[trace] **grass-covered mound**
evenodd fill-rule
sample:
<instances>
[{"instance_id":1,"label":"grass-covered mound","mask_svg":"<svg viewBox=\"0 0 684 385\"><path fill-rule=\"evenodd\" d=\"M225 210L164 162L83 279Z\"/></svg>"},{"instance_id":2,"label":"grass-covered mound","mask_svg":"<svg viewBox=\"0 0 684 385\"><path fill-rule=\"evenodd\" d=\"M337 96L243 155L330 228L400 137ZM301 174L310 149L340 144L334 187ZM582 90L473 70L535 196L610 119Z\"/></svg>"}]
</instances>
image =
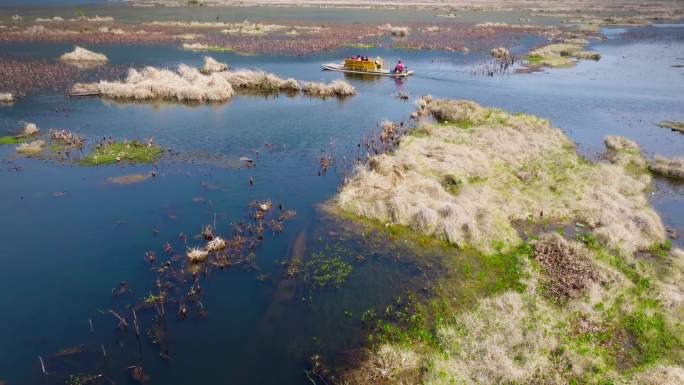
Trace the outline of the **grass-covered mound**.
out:
<instances>
[{"instance_id":1,"label":"grass-covered mound","mask_svg":"<svg viewBox=\"0 0 684 385\"><path fill-rule=\"evenodd\" d=\"M137 141L125 142L104 142L95 147L90 153L81 160L80 164L90 166L111 164L123 162L124 163L152 163L160 159L163 154L163 149L152 142L142 143Z\"/></svg>"},{"instance_id":2,"label":"grass-covered mound","mask_svg":"<svg viewBox=\"0 0 684 385\"><path fill-rule=\"evenodd\" d=\"M621 151L625 164L595 164L582 159L575 151L574 144L558 129L551 126L548 121L524 114L510 114L500 110L484 108L472 102L422 99L419 114L433 116L438 122L421 124L403 139L395 153L374 156L365 166L360 166L339 194L337 202L342 209L355 214L389 223L405 225L415 230L460 245L470 245L484 252L491 252L496 243L518 244L521 240L513 224L522 221L551 221L586 224L608 246L631 254L665 238L665 231L658 216L648 203L644 190L650 182L645 162L637 149Z\"/></svg>"},{"instance_id":3,"label":"grass-covered mound","mask_svg":"<svg viewBox=\"0 0 684 385\"><path fill-rule=\"evenodd\" d=\"M559 130L537 117L484 108L472 102L423 98L416 115L437 120L420 123L391 153L374 156L346 182L334 203L347 214L385 223L387 228L410 228L418 239L430 235L460 248L447 270L471 270L474 263L481 267L475 276L491 277L483 285L464 289L462 275L446 275L434 283L433 298L426 304L390 312L389 321L381 320L371 334L369 354L354 369L342 375L342 384L673 384L684 379L684 252L672 248L659 218L647 201L645 191L651 183L647 165L636 143L617 137L606 138L608 163L591 163L578 156L572 142ZM472 301L463 302L464 290L469 290Z\"/></svg>"},{"instance_id":4,"label":"grass-covered mound","mask_svg":"<svg viewBox=\"0 0 684 385\"><path fill-rule=\"evenodd\" d=\"M569 67L575 65L576 59L595 60L600 60L600 55L598 52L586 51L584 49L586 42L582 43L575 41L568 43L551 44L533 50L527 55L526 59L530 65L553 67Z\"/></svg>"}]
</instances>

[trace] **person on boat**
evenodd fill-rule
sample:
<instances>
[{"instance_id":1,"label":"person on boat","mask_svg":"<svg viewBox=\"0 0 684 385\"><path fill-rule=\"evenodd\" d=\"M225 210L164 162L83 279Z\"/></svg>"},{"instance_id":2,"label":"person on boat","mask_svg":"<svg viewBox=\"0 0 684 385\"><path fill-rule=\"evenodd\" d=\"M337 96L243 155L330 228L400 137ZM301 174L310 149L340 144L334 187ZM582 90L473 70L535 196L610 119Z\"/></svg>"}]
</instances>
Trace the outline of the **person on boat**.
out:
<instances>
[{"instance_id":1,"label":"person on boat","mask_svg":"<svg viewBox=\"0 0 684 385\"><path fill-rule=\"evenodd\" d=\"M395 74L396 73L402 73L404 72L406 68L400 59L394 69Z\"/></svg>"}]
</instances>

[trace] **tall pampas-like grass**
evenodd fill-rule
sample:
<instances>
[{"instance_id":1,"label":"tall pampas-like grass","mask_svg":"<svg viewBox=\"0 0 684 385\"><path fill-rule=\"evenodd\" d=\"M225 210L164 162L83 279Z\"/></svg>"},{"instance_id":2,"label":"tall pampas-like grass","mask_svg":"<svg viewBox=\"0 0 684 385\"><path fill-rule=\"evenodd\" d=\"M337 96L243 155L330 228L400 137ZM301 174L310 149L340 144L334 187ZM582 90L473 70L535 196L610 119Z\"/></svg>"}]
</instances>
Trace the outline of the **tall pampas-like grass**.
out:
<instances>
[{"instance_id":1,"label":"tall pampas-like grass","mask_svg":"<svg viewBox=\"0 0 684 385\"><path fill-rule=\"evenodd\" d=\"M227 64L223 63L217 61L211 57L205 55L204 60L204 65L200 71L204 74L209 74L211 73L227 71L229 67Z\"/></svg>"},{"instance_id":2,"label":"tall pampas-like grass","mask_svg":"<svg viewBox=\"0 0 684 385\"><path fill-rule=\"evenodd\" d=\"M235 89L262 92L286 92L295 93L300 92L307 95L324 98L329 97L343 97L353 95L357 92L352 85L342 80L337 80L330 83L304 82L291 78L284 79L274 74L258 70L243 70L229 71L227 65L206 56L204 66L198 69L181 64L176 71L147 67L142 70L130 69L125 80L119 81L101 81L97 83L76 83L70 92L75 95L99 95L113 98L143 100L156 98L183 101L209 102L226 100L233 96Z\"/></svg>"},{"instance_id":3,"label":"tall pampas-like grass","mask_svg":"<svg viewBox=\"0 0 684 385\"><path fill-rule=\"evenodd\" d=\"M60 60L68 62L105 62L109 60L105 55L88 50L79 46L75 46L74 50L70 52L64 54L60 56Z\"/></svg>"},{"instance_id":4,"label":"tall pampas-like grass","mask_svg":"<svg viewBox=\"0 0 684 385\"><path fill-rule=\"evenodd\" d=\"M347 82L340 80L336 80L328 84L317 82L306 82L302 83L301 91L312 96L327 97L335 96L338 97L342 97L354 95L356 92L355 88Z\"/></svg>"},{"instance_id":5,"label":"tall pampas-like grass","mask_svg":"<svg viewBox=\"0 0 684 385\"><path fill-rule=\"evenodd\" d=\"M273 74L258 70L244 70L231 71L220 74L236 88L241 88L260 91L285 91L296 92L300 90L300 85L298 81L292 78L283 79Z\"/></svg>"},{"instance_id":6,"label":"tall pampas-like grass","mask_svg":"<svg viewBox=\"0 0 684 385\"><path fill-rule=\"evenodd\" d=\"M104 96L116 98L143 100L156 98L183 101L215 102L228 100L234 93L231 85L224 77L214 74L204 75L197 69L181 64L176 72L170 70L147 67L140 71L131 68L125 80L121 81L104 81L91 85Z\"/></svg>"},{"instance_id":7,"label":"tall pampas-like grass","mask_svg":"<svg viewBox=\"0 0 684 385\"><path fill-rule=\"evenodd\" d=\"M32 123L26 123L23 129L22 134L24 136L31 136L36 135L39 133L39 129L38 129L36 124Z\"/></svg>"},{"instance_id":8,"label":"tall pampas-like grass","mask_svg":"<svg viewBox=\"0 0 684 385\"><path fill-rule=\"evenodd\" d=\"M42 140L36 140L34 141L20 144L16 149L16 152L21 154L28 155L36 155L41 153L43 149L46 145L46 142Z\"/></svg>"}]
</instances>

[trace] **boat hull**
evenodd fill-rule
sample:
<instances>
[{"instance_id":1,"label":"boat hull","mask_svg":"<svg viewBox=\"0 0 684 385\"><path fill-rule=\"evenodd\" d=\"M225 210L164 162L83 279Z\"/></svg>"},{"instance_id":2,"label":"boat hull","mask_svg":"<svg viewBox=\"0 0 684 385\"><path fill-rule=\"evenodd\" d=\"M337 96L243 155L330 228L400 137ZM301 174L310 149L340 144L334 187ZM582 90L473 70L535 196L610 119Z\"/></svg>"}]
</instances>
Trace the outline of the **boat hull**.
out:
<instances>
[{"instance_id":1,"label":"boat hull","mask_svg":"<svg viewBox=\"0 0 684 385\"><path fill-rule=\"evenodd\" d=\"M376 71L363 71L346 69L342 65L333 63L329 63L325 64L322 64L322 68L325 70L337 71L340 72L358 74L364 74L382 76L401 77L405 77L413 75L414 71L411 70L400 73L395 73L388 70Z\"/></svg>"}]
</instances>

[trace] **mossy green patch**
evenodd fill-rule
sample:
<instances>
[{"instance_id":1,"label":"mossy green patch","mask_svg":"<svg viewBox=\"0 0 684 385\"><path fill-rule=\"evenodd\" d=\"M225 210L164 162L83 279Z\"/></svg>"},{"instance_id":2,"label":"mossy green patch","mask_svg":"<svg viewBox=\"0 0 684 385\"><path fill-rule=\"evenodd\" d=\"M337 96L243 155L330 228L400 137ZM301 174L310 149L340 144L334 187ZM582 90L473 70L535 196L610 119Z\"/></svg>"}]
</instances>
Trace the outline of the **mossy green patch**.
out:
<instances>
[{"instance_id":1,"label":"mossy green patch","mask_svg":"<svg viewBox=\"0 0 684 385\"><path fill-rule=\"evenodd\" d=\"M541 55L530 54L532 55L526 55L526 60L531 64L538 64L542 62L543 58Z\"/></svg>"},{"instance_id":2,"label":"mossy green patch","mask_svg":"<svg viewBox=\"0 0 684 385\"><path fill-rule=\"evenodd\" d=\"M304 280L319 288L328 287L340 287L351 273L353 269L352 265L344 260L339 256L331 256L318 252L311 255L303 264L302 268Z\"/></svg>"},{"instance_id":3,"label":"mossy green patch","mask_svg":"<svg viewBox=\"0 0 684 385\"><path fill-rule=\"evenodd\" d=\"M2 136L4 137L0 137L0 145L14 145L24 143L27 141L26 138L18 136Z\"/></svg>"},{"instance_id":4,"label":"mossy green patch","mask_svg":"<svg viewBox=\"0 0 684 385\"><path fill-rule=\"evenodd\" d=\"M161 158L163 151L160 147L154 144L144 144L136 141L130 142L118 142L102 144L93 149L88 155L81 160L80 164L88 166L112 164L120 162L135 163L152 163Z\"/></svg>"}]
</instances>

